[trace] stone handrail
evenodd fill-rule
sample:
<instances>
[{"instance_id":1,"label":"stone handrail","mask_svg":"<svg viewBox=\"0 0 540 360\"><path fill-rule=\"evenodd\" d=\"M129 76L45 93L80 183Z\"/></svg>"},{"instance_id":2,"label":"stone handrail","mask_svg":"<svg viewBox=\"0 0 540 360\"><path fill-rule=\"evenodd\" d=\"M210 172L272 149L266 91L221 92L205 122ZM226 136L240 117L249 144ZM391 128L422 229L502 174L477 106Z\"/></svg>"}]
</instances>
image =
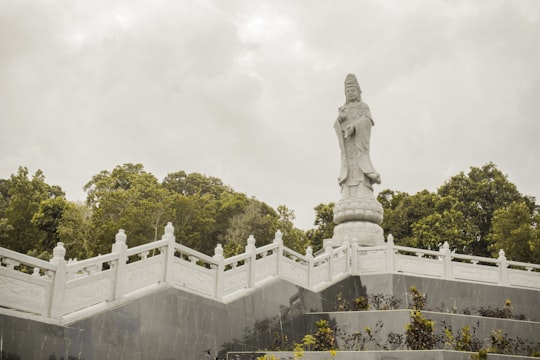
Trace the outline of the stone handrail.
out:
<instances>
[{"instance_id":1,"label":"stone handrail","mask_svg":"<svg viewBox=\"0 0 540 360\"><path fill-rule=\"evenodd\" d=\"M226 303L245 295L272 280L281 279L313 291L320 291L348 276L383 273L399 273L455 280L534 289L540 290L540 265L508 261L502 250L496 259L451 253L447 242L438 251L395 246L391 235L385 245L369 247L361 247L354 243L350 245L347 241L334 249L329 243L321 254L314 256L310 246L303 255L283 246L282 234L278 231L273 242L258 248L252 235L248 238L245 253L228 258L224 258L222 245L218 245L212 257L175 242L174 229L169 222L161 240L131 248L127 247L127 237L123 230L118 231L111 253L80 261L66 261L63 243L58 243L53 252L53 258L48 262L25 255L0 247L0 311L18 316L28 316L53 322L64 323L75 320L92 311L99 311L164 287L171 286Z\"/></svg>"}]
</instances>

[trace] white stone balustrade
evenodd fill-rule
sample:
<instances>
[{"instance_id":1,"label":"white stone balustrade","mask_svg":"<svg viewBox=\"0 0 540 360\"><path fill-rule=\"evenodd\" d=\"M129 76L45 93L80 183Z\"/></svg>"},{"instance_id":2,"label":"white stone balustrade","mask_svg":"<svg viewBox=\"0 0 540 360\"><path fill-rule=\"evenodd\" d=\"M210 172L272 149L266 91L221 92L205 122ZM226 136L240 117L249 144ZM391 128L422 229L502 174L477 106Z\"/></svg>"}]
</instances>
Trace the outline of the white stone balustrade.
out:
<instances>
[{"instance_id":1,"label":"white stone balustrade","mask_svg":"<svg viewBox=\"0 0 540 360\"><path fill-rule=\"evenodd\" d=\"M48 321L61 323L93 310L99 311L158 289L170 286L201 295L222 302L229 302L246 294L270 281L281 279L313 291L319 291L351 275L386 273L399 273L455 280L534 289L540 290L540 265L508 261L502 249L497 259L457 254L451 252L446 242L438 251L411 248L395 245L390 234L384 246L360 247L354 241L351 245L346 241L334 249L329 242L321 254L314 256L313 251L309 246L304 255L283 246L282 234L278 231L273 242L257 248L255 237L249 236L245 253L224 259L222 246L218 244L212 257L206 255L175 242L174 229L169 222L161 240L129 248L126 234L121 229L117 234L111 253L80 261L66 261L63 243L58 243L50 263L0 247L0 287L0 312L15 315L39 316Z\"/></svg>"}]
</instances>

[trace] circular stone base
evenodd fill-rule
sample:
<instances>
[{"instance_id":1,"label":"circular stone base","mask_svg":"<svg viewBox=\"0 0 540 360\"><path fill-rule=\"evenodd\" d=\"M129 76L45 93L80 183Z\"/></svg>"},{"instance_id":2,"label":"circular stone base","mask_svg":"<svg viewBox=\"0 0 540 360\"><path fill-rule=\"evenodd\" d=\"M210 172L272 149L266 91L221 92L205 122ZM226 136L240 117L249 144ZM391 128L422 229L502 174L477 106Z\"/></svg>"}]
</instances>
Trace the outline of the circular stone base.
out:
<instances>
[{"instance_id":1,"label":"circular stone base","mask_svg":"<svg viewBox=\"0 0 540 360\"><path fill-rule=\"evenodd\" d=\"M344 199L340 199L334 206L334 223L339 224L352 221L369 222L377 224L381 224L383 220L383 209L381 204L375 199L371 198L348 198Z\"/></svg>"},{"instance_id":2,"label":"circular stone base","mask_svg":"<svg viewBox=\"0 0 540 360\"><path fill-rule=\"evenodd\" d=\"M374 223L363 221L350 221L338 225L334 228L334 232L332 240L332 244L334 247L342 245L346 239L350 244L355 243L362 246L376 246L384 244L384 233L382 227Z\"/></svg>"}]
</instances>

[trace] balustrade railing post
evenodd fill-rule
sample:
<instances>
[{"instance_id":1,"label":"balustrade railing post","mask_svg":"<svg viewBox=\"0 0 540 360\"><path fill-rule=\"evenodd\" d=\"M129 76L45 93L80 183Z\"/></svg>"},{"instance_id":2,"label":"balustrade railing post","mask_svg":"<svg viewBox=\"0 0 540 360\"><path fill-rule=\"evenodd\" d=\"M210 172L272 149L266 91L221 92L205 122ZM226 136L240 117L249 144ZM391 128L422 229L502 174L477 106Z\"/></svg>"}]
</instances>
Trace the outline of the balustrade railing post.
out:
<instances>
[{"instance_id":1,"label":"balustrade railing post","mask_svg":"<svg viewBox=\"0 0 540 360\"><path fill-rule=\"evenodd\" d=\"M358 251L359 247L357 243L353 242L350 247L351 265L351 274L354 275L358 275L359 273L359 262Z\"/></svg>"},{"instance_id":2,"label":"balustrade railing post","mask_svg":"<svg viewBox=\"0 0 540 360\"><path fill-rule=\"evenodd\" d=\"M352 273L351 272L350 245L348 240L346 238L343 244L346 247L345 252L345 258L346 256L345 263L345 272L348 274Z\"/></svg>"},{"instance_id":3,"label":"balustrade railing post","mask_svg":"<svg viewBox=\"0 0 540 360\"><path fill-rule=\"evenodd\" d=\"M282 237L283 235L281 231L277 230L275 234L275 237L273 241L277 246L276 255L276 273L275 275L279 278L281 274L281 263L283 255L283 241Z\"/></svg>"},{"instance_id":4,"label":"balustrade railing post","mask_svg":"<svg viewBox=\"0 0 540 360\"><path fill-rule=\"evenodd\" d=\"M67 279L66 268L67 263L65 259L65 255L66 251L62 242L58 242L56 247L53 250L53 258L49 261L56 266L52 283L52 287L50 297L49 310L49 317L55 319L61 319L63 315L64 298L65 292L65 287Z\"/></svg>"},{"instance_id":5,"label":"balustrade railing post","mask_svg":"<svg viewBox=\"0 0 540 360\"><path fill-rule=\"evenodd\" d=\"M214 250L214 254L213 259L217 262L217 266L215 268L215 294L216 300L221 301L223 300L224 282L224 262L223 249L221 244L217 244L216 248Z\"/></svg>"},{"instance_id":6,"label":"balustrade railing post","mask_svg":"<svg viewBox=\"0 0 540 360\"><path fill-rule=\"evenodd\" d=\"M306 247L306 254L305 254L307 261L307 286L309 290L313 289L313 261L314 257L313 254L313 250L311 246Z\"/></svg>"},{"instance_id":7,"label":"balustrade railing post","mask_svg":"<svg viewBox=\"0 0 540 360\"><path fill-rule=\"evenodd\" d=\"M392 234L387 235L387 241L386 246L387 244L386 253L386 270L389 274L394 272L394 254L395 256L394 249L394 238Z\"/></svg>"},{"instance_id":8,"label":"balustrade railing post","mask_svg":"<svg viewBox=\"0 0 540 360\"><path fill-rule=\"evenodd\" d=\"M333 253L334 253L331 240L330 242L329 240L325 249L325 253L327 254L328 258L328 281L332 281L333 277Z\"/></svg>"},{"instance_id":9,"label":"balustrade railing post","mask_svg":"<svg viewBox=\"0 0 540 360\"><path fill-rule=\"evenodd\" d=\"M123 229L120 229L115 237L115 242L112 247L112 253L117 254L117 261L113 265L115 271L113 289L113 300L118 300L123 298L126 279L127 247L127 237Z\"/></svg>"},{"instance_id":10,"label":"balustrade railing post","mask_svg":"<svg viewBox=\"0 0 540 360\"><path fill-rule=\"evenodd\" d=\"M445 279L449 279L453 278L452 263L452 255L451 251L449 247L449 244L446 240L443 245L439 250L441 254L442 259L444 262L444 271L443 276Z\"/></svg>"},{"instance_id":11,"label":"balustrade railing post","mask_svg":"<svg viewBox=\"0 0 540 360\"><path fill-rule=\"evenodd\" d=\"M174 274L173 276L174 268L174 261L175 245L174 228L171 222L169 221L165 227L165 232L162 239L167 240L167 247L165 250L164 278L164 282L168 284L172 284L174 279Z\"/></svg>"},{"instance_id":12,"label":"balustrade railing post","mask_svg":"<svg viewBox=\"0 0 540 360\"><path fill-rule=\"evenodd\" d=\"M499 278L498 280L500 285L509 285L508 269L508 265L504 250L502 248L499 252L498 262L499 272Z\"/></svg>"},{"instance_id":13,"label":"balustrade railing post","mask_svg":"<svg viewBox=\"0 0 540 360\"><path fill-rule=\"evenodd\" d=\"M249 289L250 289L254 288L255 282L255 263L256 257L255 253L256 249L255 243L256 241L253 235L250 235L247 240L247 244L246 248L245 253L251 255L248 261L248 283L247 285Z\"/></svg>"}]
</instances>

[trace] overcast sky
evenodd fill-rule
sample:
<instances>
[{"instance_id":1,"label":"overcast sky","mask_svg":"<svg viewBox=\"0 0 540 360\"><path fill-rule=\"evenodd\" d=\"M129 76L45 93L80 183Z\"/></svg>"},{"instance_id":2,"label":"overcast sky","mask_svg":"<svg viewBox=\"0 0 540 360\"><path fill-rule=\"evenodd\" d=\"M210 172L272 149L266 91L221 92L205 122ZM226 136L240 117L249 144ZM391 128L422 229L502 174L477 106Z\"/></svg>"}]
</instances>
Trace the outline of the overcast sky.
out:
<instances>
[{"instance_id":1,"label":"overcast sky","mask_svg":"<svg viewBox=\"0 0 540 360\"><path fill-rule=\"evenodd\" d=\"M525 195L540 196L540 0L394 1L269 1L1 0L0 5L0 178L7 178L21 166L44 171L47 183L62 186L70 200L85 200L82 188L95 174L125 163L141 163L161 181L168 173L183 170L218 177L233 188L274 206L284 204L295 211L299 228L311 228L316 204L338 201L339 146L333 129L338 107L344 103L343 82L347 73L355 73L375 120L371 141L371 158L383 181L376 191L388 188L413 193L426 189L434 191L451 176L492 161Z\"/></svg>"}]
</instances>

